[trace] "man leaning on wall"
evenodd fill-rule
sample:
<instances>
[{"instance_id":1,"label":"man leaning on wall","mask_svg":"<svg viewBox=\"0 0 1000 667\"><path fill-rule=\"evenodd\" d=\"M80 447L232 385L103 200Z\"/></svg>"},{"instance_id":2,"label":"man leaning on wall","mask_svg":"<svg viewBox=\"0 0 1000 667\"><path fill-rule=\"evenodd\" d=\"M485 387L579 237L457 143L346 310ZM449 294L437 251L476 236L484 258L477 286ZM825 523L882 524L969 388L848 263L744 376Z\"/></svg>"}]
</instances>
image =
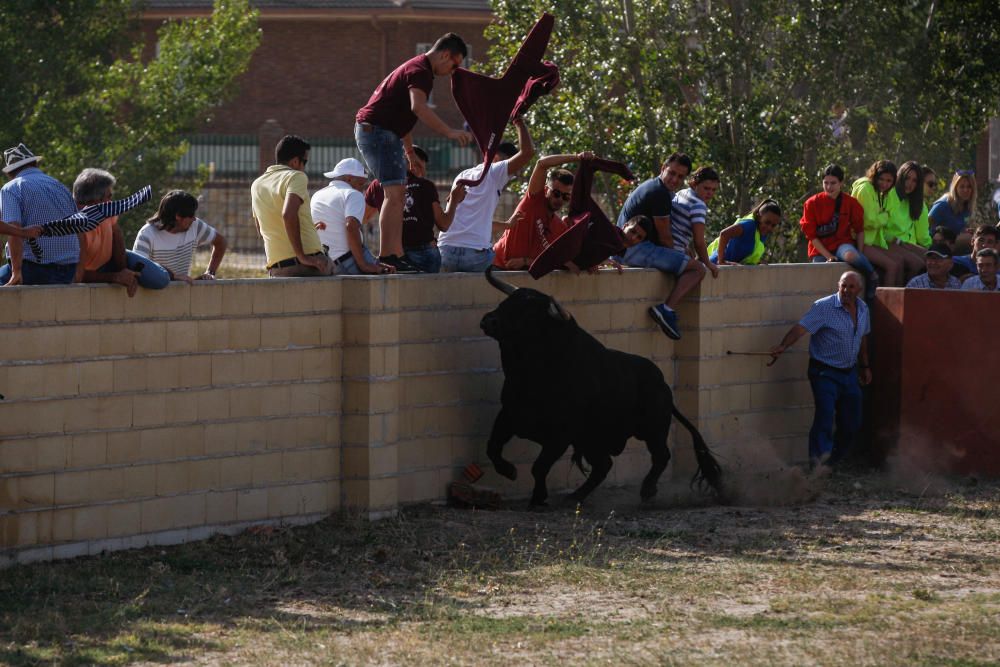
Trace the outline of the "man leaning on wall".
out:
<instances>
[{"instance_id":1,"label":"man leaning on wall","mask_svg":"<svg viewBox=\"0 0 1000 667\"><path fill-rule=\"evenodd\" d=\"M789 330L779 345L770 351L775 360L806 333L810 333L808 378L814 395L815 413L809 436L809 455L812 466L831 463L844 457L860 430L862 419L862 395L860 387L871 382L867 343L870 326L868 307L860 297L863 279L859 273L849 270L840 277L837 292L816 301L800 321ZM834 422L837 426L839 447L834 446Z\"/></svg>"},{"instance_id":2,"label":"man leaning on wall","mask_svg":"<svg viewBox=\"0 0 1000 667\"><path fill-rule=\"evenodd\" d=\"M335 268L323 248L311 216L308 189L308 177L304 174L311 145L296 135L285 135L275 146L275 163L251 184L252 211L256 226L264 241L268 275L273 277L329 276Z\"/></svg>"}]
</instances>

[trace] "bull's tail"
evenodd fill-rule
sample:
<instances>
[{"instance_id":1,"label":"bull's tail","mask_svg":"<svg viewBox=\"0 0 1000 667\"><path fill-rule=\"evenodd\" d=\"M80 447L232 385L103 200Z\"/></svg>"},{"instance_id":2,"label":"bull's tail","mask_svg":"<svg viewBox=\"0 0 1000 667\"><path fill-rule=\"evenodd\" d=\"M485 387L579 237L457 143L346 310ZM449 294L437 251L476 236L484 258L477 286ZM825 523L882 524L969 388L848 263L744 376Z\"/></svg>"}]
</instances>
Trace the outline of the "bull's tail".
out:
<instances>
[{"instance_id":1,"label":"bull's tail","mask_svg":"<svg viewBox=\"0 0 1000 667\"><path fill-rule=\"evenodd\" d=\"M691 435L697 464L697 469L692 479L691 484L703 489L706 484L713 489L720 498L724 497L721 468L705 442L702 436L695 426L674 406L672 410L673 415L688 431Z\"/></svg>"},{"instance_id":2,"label":"bull's tail","mask_svg":"<svg viewBox=\"0 0 1000 667\"><path fill-rule=\"evenodd\" d=\"M587 476L590 474L590 470L585 465L583 461L583 453L574 446L574 450L571 459L572 463L576 465L583 475Z\"/></svg>"}]
</instances>

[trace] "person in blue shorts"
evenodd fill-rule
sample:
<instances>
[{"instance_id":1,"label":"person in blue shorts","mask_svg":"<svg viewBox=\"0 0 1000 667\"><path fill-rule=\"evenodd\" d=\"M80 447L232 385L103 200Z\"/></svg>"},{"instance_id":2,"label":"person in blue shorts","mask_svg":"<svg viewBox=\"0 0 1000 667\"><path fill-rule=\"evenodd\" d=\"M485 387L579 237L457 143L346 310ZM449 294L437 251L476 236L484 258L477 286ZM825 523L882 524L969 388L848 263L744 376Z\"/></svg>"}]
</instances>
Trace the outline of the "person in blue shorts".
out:
<instances>
[{"instance_id":1,"label":"person in blue shorts","mask_svg":"<svg viewBox=\"0 0 1000 667\"><path fill-rule=\"evenodd\" d=\"M649 310L650 314L668 337L677 340L681 337L677 327L676 315L672 309L683 297L690 290L704 278L706 270L697 260L693 260L684 252L652 243L648 239L657 232L653 219L645 215L638 215L628 220L624 226L626 251L617 257L618 261L627 266L647 268L653 268L678 277L675 287L668 295L665 301L673 317L669 319L657 318L663 305L651 306ZM692 266L700 266L700 271L687 270ZM691 276L697 276L697 280L690 280Z\"/></svg>"},{"instance_id":2,"label":"person in blue shorts","mask_svg":"<svg viewBox=\"0 0 1000 667\"><path fill-rule=\"evenodd\" d=\"M780 205L774 199L764 199L755 206L749 217L741 219L722 231L719 237L709 245L708 249L710 261L720 265L759 265L766 249L764 243L770 235L780 224L782 216ZM720 255L720 248L724 249Z\"/></svg>"}]
</instances>

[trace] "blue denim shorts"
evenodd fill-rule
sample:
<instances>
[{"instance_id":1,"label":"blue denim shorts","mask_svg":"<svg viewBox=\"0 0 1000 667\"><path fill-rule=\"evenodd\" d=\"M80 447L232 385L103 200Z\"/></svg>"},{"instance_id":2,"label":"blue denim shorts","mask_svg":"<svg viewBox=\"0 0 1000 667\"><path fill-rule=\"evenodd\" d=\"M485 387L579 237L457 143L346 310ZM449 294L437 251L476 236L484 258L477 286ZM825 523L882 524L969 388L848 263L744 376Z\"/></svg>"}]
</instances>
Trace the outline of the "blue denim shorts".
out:
<instances>
[{"instance_id":1,"label":"blue denim shorts","mask_svg":"<svg viewBox=\"0 0 1000 667\"><path fill-rule=\"evenodd\" d=\"M426 244L425 245L411 248L404 248L404 255L405 259L422 271L426 273L436 273L440 272L442 260L440 251L434 244Z\"/></svg>"},{"instance_id":2,"label":"blue denim shorts","mask_svg":"<svg viewBox=\"0 0 1000 667\"><path fill-rule=\"evenodd\" d=\"M667 273L678 275L684 271L690 258L684 253L675 249L659 246L649 241L644 241L627 249L624 255L623 263L629 267L654 268Z\"/></svg>"},{"instance_id":3,"label":"blue denim shorts","mask_svg":"<svg viewBox=\"0 0 1000 667\"><path fill-rule=\"evenodd\" d=\"M402 139L393 132L374 125L356 123L354 132L357 145L369 170L380 182L383 186L400 185L405 183L408 164L405 157Z\"/></svg>"},{"instance_id":4,"label":"blue denim shorts","mask_svg":"<svg viewBox=\"0 0 1000 667\"><path fill-rule=\"evenodd\" d=\"M492 248L482 249L467 248L455 246L439 246L441 257L441 272L472 272L476 273L483 272L492 264L495 254Z\"/></svg>"}]
</instances>

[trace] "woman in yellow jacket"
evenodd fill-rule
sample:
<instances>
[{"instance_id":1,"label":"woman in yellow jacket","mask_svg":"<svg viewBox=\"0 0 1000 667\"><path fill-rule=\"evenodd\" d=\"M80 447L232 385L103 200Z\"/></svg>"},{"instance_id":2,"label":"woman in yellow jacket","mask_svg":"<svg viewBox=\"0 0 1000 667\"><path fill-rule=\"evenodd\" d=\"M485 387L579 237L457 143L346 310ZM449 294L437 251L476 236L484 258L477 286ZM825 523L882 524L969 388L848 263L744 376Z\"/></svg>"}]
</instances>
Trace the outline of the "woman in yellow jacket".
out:
<instances>
[{"instance_id":1,"label":"woman in yellow jacket","mask_svg":"<svg viewBox=\"0 0 1000 667\"><path fill-rule=\"evenodd\" d=\"M901 258L904 264L905 279L908 280L924 270L924 253L931 243L928 219L928 210L923 200L922 170L920 164L914 161L908 161L899 168L895 187L889 192L888 205L889 221L884 230L885 239L892 253Z\"/></svg>"},{"instance_id":2,"label":"woman in yellow jacket","mask_svg":"<svg viewBox=\"0 0 1000 667\"><path fill-rule=\"evenodd\" d=\"M895 185L897 168L892 162L885 160L878 160L870 166L865 176L858 179L853 183L851 195L858 200L864 210L864 232L865 244L863 253L883 274L882 284L889 287L902 286L903 260L891 253L884 237L884 230L889 221L888 202L888 193Z\"/></svg>"}]
</instances>

